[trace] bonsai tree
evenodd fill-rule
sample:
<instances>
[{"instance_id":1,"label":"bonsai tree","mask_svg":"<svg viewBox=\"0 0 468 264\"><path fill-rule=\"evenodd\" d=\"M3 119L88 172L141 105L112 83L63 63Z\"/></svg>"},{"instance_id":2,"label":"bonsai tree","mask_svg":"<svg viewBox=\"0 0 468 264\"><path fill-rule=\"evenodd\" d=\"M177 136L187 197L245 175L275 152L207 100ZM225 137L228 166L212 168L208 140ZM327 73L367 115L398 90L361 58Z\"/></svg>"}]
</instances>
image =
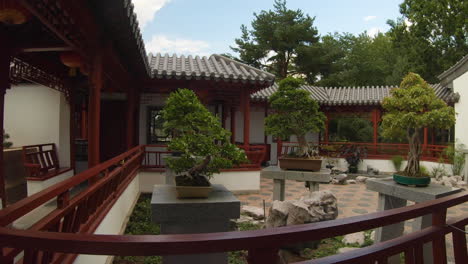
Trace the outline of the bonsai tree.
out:
<instances>
[{"instance_id":1,"label":"bonsai tree","mask_svg":"<svg viewBox=\"0 0 468 264\"><path fill-rule=\"evenodd\" d=\"M357 173L359 164L364 160L362 159L367 157L367 148L359 146L353 145L344 145L340 154L340 155L344 157L349 166L348 165L348 169L349 173Z\"/></svg>"},{"instance_id":2,"label":"bonsai tree","mask_svg":"<svg viewBox=\"0 0 468 264\"><path fill-rule=\"evenodd\" d=\"M5 130L3 130L3 147L5 148L9 148L14 144L11 142L7 140L10 138L9 134L5 133Z\"/></svg>"},{"instance_id":3,"label":"bonsai tree","mask_svg":"<svg viewBox=\"0 0 468 264\"><path fill-rule=\"evenodd\" d=\"M300 147L298 156L303 157L309 157L313 154L313 150L306 141L306 133L311 132L318 132L324 128L325 120L325 115L319 109L318 103L312 99L309 92L298 88L303 84L302 80L290 77L287 77L279 82L279 88L269 99L270 108L275 112L265 119L266 133L282 138L289 138L292 134L296 136Z\"/></svg>"},{"instance_id":4,"label":"bonsai tree","mask_svg":"<svg viewBox=\"0 0 468 264\"><path fill-rule=\"evenodd\" d=\"M186 89L179 89L170 94L166 105L162 111L163 120L165 120L164 127L165 132L172 134L173 138L167 147L172 151L181 153L180 157L167 159L167 164L176 174L180 174L176 179L177 185L186 186L209 186L209 180L214 173L219 173L220 169L225 168L229 168L233 166L247 161L244 151L229 142L230 132L223 129L218 119L203 106L193 91Z\"/></svg>"},{"instance_id":5,"label":"bonsai tree","mask_svg":"<svg viewBox=\"0 0 468 264\"><path fill-rule=\"evenodd\" d=\"M409 146L409 150L406 167L403 172L405 176L416 177L427 176L422 174L419 161L422 152L421 143L421 136L424 127L429 127L447 129L455 124L455 114L454 109L436 96L434 91L418 74L410 73L401 82L400 87L391 91L392 96L384 99L382 106L386 112L383 116L382 127L383 137L391 139L396 139L406 135Z\"/></svg>"}]
</instances>

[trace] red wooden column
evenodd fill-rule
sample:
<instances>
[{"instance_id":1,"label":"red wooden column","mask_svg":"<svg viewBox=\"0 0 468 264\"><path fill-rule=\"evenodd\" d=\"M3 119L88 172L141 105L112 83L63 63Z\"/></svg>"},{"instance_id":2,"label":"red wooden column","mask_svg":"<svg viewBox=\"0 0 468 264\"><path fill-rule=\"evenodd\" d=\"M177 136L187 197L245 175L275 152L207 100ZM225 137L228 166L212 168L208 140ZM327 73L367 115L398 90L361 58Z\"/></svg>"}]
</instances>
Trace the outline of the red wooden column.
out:
<instances>
[{"instance_id":1,"label":"red wooden column","mask_svg":"<svg viewBox=\"0 0 468 264\"><path fill-rule=\"evenodd\" d=\"M242 99L241 97L242 103L242 108L244 120L244 124L243 133L244 131L243 139L243 143L246 150L248 150L249 149L250 141L250 95L248 92L247 88L243 88L241 93Z\"/></svg>"},{"instance_id":2,"label":"red wooden column","mask_svg":"<svg viewBox=\"0 0 468 264\"><path fill-rule=\"evenodd\" d=\"M266 119L268 117L268 113L269 107L268 102L265 102L264 109L264 118ZM265 131L264 136L264 144L267 145L268 141L268 136Z\"/></svg>"},{"instance_id":3,"label":"red wooden column","mask_svg":"<svg viewBox=\"0 0 468 264\"><path fill-rule=\"evenodd\" d=\"M75 115L76 117L75 104L75 98L76 94L75 90L76 86L75 85L71 80L68 84L70 88L70 95L69 102L70 108L69 106L70 116L69 124L70 130L70 166L74 171L75 167L75 159L76 149L75 144L76 132Z\"/></svg>"},{"instance_id":4,"label":"red wooden column","mask_svg":"<svg viewBox=\"0 0 468 264\"><path fill-rule=\"evenodd\" d=\"M95 58L93 65L92 79L91 84L89 96L88 113L88 168L94 167L100 163L100 114L101 94L101 90L103 87L103 74L102 55L98 52Z\"/></svg>"},{"instance_id":5,"label":"red wooden column","mask_svg":"<svg viewBox=\"0 0 468 264\"><path fill-rule=\"evenodd\" d=\"M372 113L373 132L373 140L374 150L374 154L377 154L378 134L378 124L380 117L380 110L377 108L375 108Z\"/></svg>"},{"instance_id":6,"label":"red wooden column","mask_svg":"<svg viewBox=\"0 0 468 264\"><path fill-rule=\"evenodd\" d=\"M330 113L328 112L326 112L325 129L324 139L325 145L328 145L329 141L329 129Z\"/></svg>"},{"instance_id":7,"label":"red wooden column","mask_svg":"<svg viewBox=\"0 0 468 264\"><path fill-rule=\"evenodd\" d=\"M126 88L128 89L127 94L127 113L126 111L127 126L126 137L127 149L131 149L134 145L134 141L135 135L134 137L135 129L135 111L136 99L134 87L130 87Z\"/></svg>"},{"instance_id":8,"label":"red wooden column","mask_svg":"<svg viewBox=\"0 0 468 264\"><path fill-rule=\"evenodd\" d=\"M0 131L2 134L2 140L3 142L4 121L4 114L5 96L6 90L10 88L10 81L9 77L10 69L10 64L12 57L7 48L8 47L3 47L0 50ZM0 146L0 197L2 201L2 208L6 208L6 196L5 183L4 166L3 143ZM6 38L4 39L0 35L0 42L3 45L9 45L6 42Z\"/></svg>"},{"instance_id":9,"label":"red wooden column","mask_svg":"<svg viewBox=\"0 0 468 264\"><path fill-rule=\"evenodd\" d=\"M230 118L231 135L231 140L232 144L235 144L236 140L236 109L235 107L231 107L230 114L231 120Z\"/></svg>"}]
</instances>

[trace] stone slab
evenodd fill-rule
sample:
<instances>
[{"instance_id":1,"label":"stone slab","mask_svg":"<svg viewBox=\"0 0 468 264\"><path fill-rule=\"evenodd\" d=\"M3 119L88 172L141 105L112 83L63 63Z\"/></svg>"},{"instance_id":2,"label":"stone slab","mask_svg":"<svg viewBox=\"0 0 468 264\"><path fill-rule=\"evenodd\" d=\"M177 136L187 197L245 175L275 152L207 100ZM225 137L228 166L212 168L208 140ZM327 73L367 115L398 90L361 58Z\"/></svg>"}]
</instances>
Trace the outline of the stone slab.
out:
<instances>
[{"instance_id":1,"label":"stone slab","mask_svg":"<svg viewBox=\"0 0 468 264\"><path fill-rule=\"evenodd\" d=\"M378 178L368 179L366 182L366 186L368 190L379 192L379 193L407 200L417 202L422 202L432 200L454 194L459 192L462 190L459 188L454 188L432 183L426 187L414 187L401 185L395 182L391 176L386 178Z\"/></svg>"},{"instance_id":2,"label":"stone slab","mask_svg":"<svg viewBox=\"0 0 468 264\"><path fill-rule=\"evenodd\" d=\"M331 174L329 170L322 170L317 172L305 171L283 170L277 166L270 166L261 170L260 175L263 178L269 179L286 180L307 181L325 183L329 183L331 180Z\"/></svg>"},{"instance_id":3,"label":"stone slab","mask_svg":"<svg viewBox=\"0 0 468 264\"><path fill-rule=\"evenodd\" d=\"M212 221L216 219L234 219L240 217L240 201L229 191L223 186L223 185L213 184L213 190L207 199L178 199L176 193L175 186L165 185L155 185L153 191L151 203L152 209L152 221L157 223L170 222L174 221L179 222L198 222L208 220Z\"/></svg>"}]
</instances>

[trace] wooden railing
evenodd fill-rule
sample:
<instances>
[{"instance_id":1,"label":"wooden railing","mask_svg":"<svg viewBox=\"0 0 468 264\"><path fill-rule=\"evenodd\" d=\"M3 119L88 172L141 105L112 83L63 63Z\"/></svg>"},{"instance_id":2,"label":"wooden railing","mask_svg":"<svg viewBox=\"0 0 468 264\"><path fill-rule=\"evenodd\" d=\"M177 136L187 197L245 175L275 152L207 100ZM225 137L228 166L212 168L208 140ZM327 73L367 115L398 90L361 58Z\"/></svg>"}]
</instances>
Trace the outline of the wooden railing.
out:
<instances>
[{"instance_id":1,"label":"wooden railing","mask_svg":"<svg viewBox=\"0 0 468 264\"><path fill-rule=\"evenodd\" d=\"M468 217L464 215L462 219L446 221L447 208L467 202L468 196L466 192L410 206L348 218L301 225L251 231L218 233L170 235L140 235L136 236L120 235L94 235L90 234L98 215L108 207L101 207L108 196L100 195L100 200L89 200L94 194L106 187L111 173L97 181L91 188L94 192L88 191L84 198L75 198L63 203L52 213L41 221L41 227L36 226L28 230L16 230L6 227L11 222L51 198L59 196L67 190L72 184L92 177L104 171L99 166L81 174L69 182L57 185L0 212L0 245L3 249L2 263L13 263L13 252L25 251L24 263L69 263L77 254L135 256L171 255L222 252L241 250L248 250L248 263L276 263L279 249L287 245L333 237L381 227L432 213L432 227L391 240L349 252L324 258L307 261L300 263L377 263L386 263L388 257L401 253L404 254L405 263L422 263L423 245L428 242L432 243L434 263L441 264L446 263L445 235L451 233L453 238L453 249L456 263L468 263L465 228L468 223ZM71 221L70 212L79 213L80 209L68 210L72 204L90 205L81 216ZM125 164L131 164L140 157L138 150ZM120 186L133 177L127 176ZM121 167L119 174L125 175ZM111 162L116 167L118 163Z\"/></svg>"},{"instance_id":2,"label":"wooden railing","mask_svg":"<svg viewBox=\"0 0 468 264\"><path fill-rule=\"evenodd\" d=\"M142 168L146 170L153 171L165 171L165 164L164 157L173 152L167 150L167 145L144 145L144 158L142 164ZM243 145L238 145L238 147L244 150L247 156L249 163L239 165L233 169L227 169L230 170L234 170L238 169L243 170L256 169L260 169L262 164L267 157L267 146L263 145L251 145L247 148Z\"/></svg>"},{"instance_id":3,"label":"wooden railing","mask_svg":"<svg viewBox=\"0 0 468 264\"><path fill-rule=\"evenodd\" d=\"M409 144L383 143L379 143L375 144L373 143L351 142L327 142L329 143L320 142L319 147L330 146L334 149L330 152L336 157L341 157L340 153L346 146L353 145L363 147L367 149L367 158L372 159L391 159L393 156L398 155L405 157L408 155L409 148ZM438 161L447 146L445 145L422 145L422 153L421 160L430 161ZM279 142L277 146L278 158L288 153L295 152L298 148L298 142Z\"/></svg>"},{"instance_id":4,"label":"wooden railing","mask_svg":"<svg viewBox=\"0 0 468 264\"><path fill-rule=\"evenodd\" d=\"M0 246L2 250L2 257L0 263L13 263L14 258L24 251L23 263L71 263L76 255L62 254L67 252L53 249L43 251L40 247L51 234L69 234L73 236L80 234L92 234L96 229L111 208L136 175L140 168L143 155L143 148L138 146L125 153L54 185L40 192L26 198L0 211L0 225L6 232L24 232L30 234L41 234L36 239L32 239L23 246L17 247L5 242L0 234ZM14 226L14 222L29 214L37 214L39 210L48 210L55 201L56 205L46 216L36 221L26 230L19 231L7 227ZM85 188L72 197L71 193L78 188Z\"/></svg>"}]
</instances>

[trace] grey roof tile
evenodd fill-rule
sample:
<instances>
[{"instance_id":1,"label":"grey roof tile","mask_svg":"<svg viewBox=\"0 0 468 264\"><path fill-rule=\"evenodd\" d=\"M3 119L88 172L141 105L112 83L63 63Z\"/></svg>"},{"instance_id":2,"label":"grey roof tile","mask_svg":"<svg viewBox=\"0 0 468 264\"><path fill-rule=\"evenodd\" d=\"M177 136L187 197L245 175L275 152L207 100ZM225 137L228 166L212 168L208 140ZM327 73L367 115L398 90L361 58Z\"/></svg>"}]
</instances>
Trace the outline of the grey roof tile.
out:
<instances>
[{"instance_id":1,"label":"grey roof tile","mask_svg":"<svg viewBox=\"0 0 468 264\"><path fill-rule=\"evenodd\" d=\"M180 78L191 79L223 80L227 81L242 82L258 83L270 85L274 84L275 75L260 70L220 55L212 55L209 57L194 57L190 56L186 57L182 55L179 57L175 54L171 56L167 54L163 55L159 53L154 55L149 56L150 65L153 74L153 78L162 79Z\"/></svg>"},{"instance_id":2,"label":"grey roof tile","mask_svg":"<svg viewBox=\"0 0 468 264\"><path fill-rule=\"evenodd\" d=\"M397 86L380 86L344 87L323 87L304 85L300 88L310 92L312 98L322 105L337 105L335 106L344 105L380 105L385 97L389 96L392 89L397 88ZM459 98L459 95L455 93L450 89L439 84L435 84L430 86L434 89L437 96L446 102L451 103L457 102ZM267 88L261 90L251 95L252 100L261 101L265 100L273 94L278 88L277 83Z\"/></svg>"}]
</instances>

